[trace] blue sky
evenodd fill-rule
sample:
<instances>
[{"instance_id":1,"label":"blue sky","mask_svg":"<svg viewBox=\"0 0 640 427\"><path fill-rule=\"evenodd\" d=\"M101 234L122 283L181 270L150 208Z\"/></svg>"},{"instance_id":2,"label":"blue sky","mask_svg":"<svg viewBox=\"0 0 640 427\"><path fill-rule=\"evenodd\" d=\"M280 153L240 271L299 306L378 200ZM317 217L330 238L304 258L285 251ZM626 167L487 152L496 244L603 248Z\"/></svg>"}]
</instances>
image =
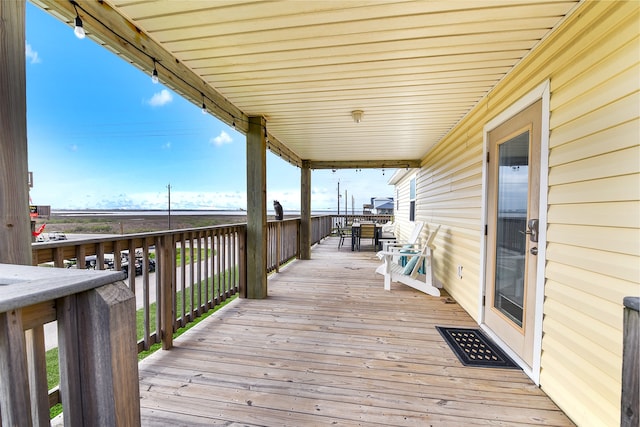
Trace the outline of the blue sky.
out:
<instances>
[{"instance_id":1,"label":"blue sky","mask_svg":"<svg viewBox=\"0 0 640 427\"><path fill-rule=\"evenodd\" d=\"M188 102L160 83L153 84L149 75L134 67L89 39L77 40L71 28L27 2L26 41L27 106L29 169L34 175L34 187L29 191L33 204L51 205L53 209L167 209L167 185L171 184L171 209L231 209L246 208L246 163L245 136ZM357 211L373 197L391 197L394 189L386 183L394 171L364 170L312 171L312 210L336 209L338 180L342 197L340 204L343 210L345 189L350 209L353 197ZM271 210L271 201L278 198L286 211L300 209L300 169L267 152L267 207Z\"/></svg>"}]
</instances>

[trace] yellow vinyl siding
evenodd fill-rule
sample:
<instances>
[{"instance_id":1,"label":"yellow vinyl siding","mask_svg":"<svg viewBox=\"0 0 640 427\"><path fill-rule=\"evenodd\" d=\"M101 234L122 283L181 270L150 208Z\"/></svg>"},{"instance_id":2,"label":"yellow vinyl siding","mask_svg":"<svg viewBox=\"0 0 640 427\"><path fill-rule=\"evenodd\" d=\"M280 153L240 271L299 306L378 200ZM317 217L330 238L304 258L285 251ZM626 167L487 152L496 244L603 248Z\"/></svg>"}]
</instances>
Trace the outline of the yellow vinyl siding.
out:
<instances>
[{"instance_id":1,"label":"yellow vinyl siding","mask_svg":"<svg viewBox=\"0 0 640 427\"><path fill-rule=\"evenodd\" d=\"M615 127L611 128L583 137L577 142L556 147L553 150L550 157L550 167L566 164L576 160L576 151L579 150L582 158L587 158L600 155L604 152L611 152L631 147L636 147L637 143L640 139L640 128L636 120L630 120ZM601 143L604 140L608 141L606 145Z\"/></svg>"},{"instance_id":2,"label":"yellow vinyl siding","mask_svg":"<svg viewBox=\"0 0 640 427\"><path fill-rule=\"evenodd\" d=\"M423 160L417 183L418 197L416 219L442 225L436 241L434 268L436 277L470 315L479 321L481 253L483 243L482 200L483 126L545 80L550 82L550 122L545 289L540 385L559 406L579 425L617 425L619 420L622 344L622 297L640 294L640 88L638 76L640 72L639 2L586 2L491 91ZM462 280L456 274L458 265L464 266Z\"/></svg>"},{"instance_id":3,"label":"yellow vinyl siding","mask_svg":"<svg viewBox=\"0 0 640 427\"><path fill-rule=\"evenodd\" d=\"M434 268L436 278L445 285L446 289L474 319L479 320L477 286L479 282L479 244L482 239L483 227L479 221L482 204L482 122L478 119L469 130L443 146L436 147L425 160L423 170L426 178L418 183L419 204L418 219L441 225L436 241ZM462 280L457 277L457 265L463 266Z\"/></svg>"},{"instance_id":4,"label":"yellow vinyl siding","mask_svg":"<svg viewBox=\"0 0 640 427\"><path fill-rule=\"evenodd\" d=\"M604 274L616 278L633 282L638 283L638 257L612 252L607 252L597 249L591 249L568 245L561 243L549 243L547 250L547 258L548 264L555 262L577 267L591 272ZM637 232L629 232L629 239L639 238ZM622 301L620 300L620 308L622 311ZM629 291L637 292L637 288ZM633 292L629 294L633 296Z\"/></svg>"},{"instance_id":5,"label":"yellow vinyl siding","mask_svg":"<svg viewBox=\"0 0 640 427\"><path fill-rule=\"evenodd\" d=\"M636 174L608 178L604 178L597 181L586 181L553 186L548 189L549 205L560 204L578 203L609 202L632 201L638 200L638 185L640 177Z\"/></svg>"},{"instance_id":6,"label":"yellow vinyl siding","mask_svg":"<svg viewBox=\"0 0 640 427\"><path fill-rule=\"evenodd\" d=\"M610 303L618 304L625 296L632 295L637 292L637 283L628 280L612 278L604 273L590 271L570 265L553 262L548 265L546 269L546 277L551 281L561 283L565 286L573 288L578 293L584 293L594 296L595 305L602 303ZM597 315L599 320L604 321L603 319L619 319L619 322L607 322L613 326L621 326L622 310L611 312L601 312Z\"/></svg>"},{"instance_id":7,"label":"yellow vinyl siding","mask_svg":"<svg viewBox=\"0 0 640 427\"><path fill-rule=\"evenodd\" d=\"M562 346L568 348L573 353L577 354L587 366L597 366L600 379L600 383L612 383L607 379L620 373L621 366L615 361L619 360L620 355L614 352L603 351L596 353L589 351L593 343L591 340L585 339L576 334L571 328L552 317L545 326L550 334L549 338L545 338L545 344L558 342L553 337L564 336L568 338L562 342ZM609 393L613 396L618 393L614 388ZM558 343L554 345L558 348Z\"/></svg>"},{"instance_id":8,"label":"yellow vinyl siding","mask_svg":"<svg viewBox=\"0 0 640 427\"><path fill-rule=\"evenodd\" d=\"M610 153L603 154L597 157L593 157L562 165L551 168L551 172L549 175L549 185L564 184L570 182L575 182L599 179L614 176L632 174L637 171L638 163L640 156L640 147L637 146L626 149Z\"/></svg>"},{"instance_id":9,"label":"yellow vinyl siding","mask_svg":"<svg viewBox=\"0 0 640 427\"><path fill-rule=\"evenodd\" d=\"M447 150L436 151L433 158L434 162L424 169L426 177L418 182L419 206L417 219L442 225L435 242L437 248L434 253L435 259L433 263L435 278L444 284L447 290L473 318L479 319L477 288L479 277L479 256L478 245L482 237L483 228L478 220L482 204L482 137L475 139L479 143L471 144L465 138L448 145ZM460 280L456 274L458 265L463 265L463 276Z\"/></svg>"},{"instance_id":10,"label":"yellow vinyl siding","mask_svg":"<svg viewBox=\"0 0 640 427\"><path fill-rule=\"evenodd\" d=\"M597 226L606 226L610 225L612 216L616 218L616 222L619 227L633 228L637 226L640 215L640 201L620 201L622 202L596 203L586 203L582 204L583 210L578 217L575 214L575 207L571 205L567 205L557 204L549 207L548 216L549 223L560 224L586 225Z\"/></svg>"},{"instance_id":11,"label":"yellow vinyl siding","mask_svg":"<svg viewBox=\"0 0 640 427\"><path fill-rule=\"evenodd\" d=\"M619 426L619 404L600 395L600 385L593 382L591 378L591 370L577 369L580 363L579 355L559 341L545 337L544 344L548 351L553 352L558 357L550 358L545 368L555 373L545 378L545 388L553 390L552 398L557 404L559 399L563 410L578 426L597 427ZM570 371L565 368L570 365L574 365ZM599 391L594 393L594 389Z\"/></svg>"},{"instance_id":12,"label":"yellow vinyl siding","mask_svg":"<svg viewBox=\"0 0 640 427\"><path fill-rule=\"evenodd\" d=\"M620 227L603 227L572 225L561 225L551 224L548 228L548 234L553 237L553 241L548 238L548 244L553 243L555 241L578 247L587 248L616 253L640 256L640 240L634 239L630 239L630 233L634 233L634 230Z\"/></svg>"}]
</instances>

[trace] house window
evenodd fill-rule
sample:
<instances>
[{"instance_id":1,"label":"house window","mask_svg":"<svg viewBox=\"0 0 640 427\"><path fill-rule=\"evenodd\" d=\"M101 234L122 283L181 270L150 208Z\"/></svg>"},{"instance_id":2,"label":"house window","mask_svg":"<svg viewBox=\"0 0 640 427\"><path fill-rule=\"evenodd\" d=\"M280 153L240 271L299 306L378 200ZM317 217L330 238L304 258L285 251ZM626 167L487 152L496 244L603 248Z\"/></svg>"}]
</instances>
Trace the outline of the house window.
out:
<instances>
[{"instance_id":1,"label":"house window","mask_svg":"<svg viewBox=\"0 0 640 427\"><path fill-rule=\"evenodd\" d=\"M410 182L410 193L409 198L410 202L409 211L409 220L411 221L415 221L415 215L416 193L416 179L412 178Z\"/></svg>"}]
</instances>

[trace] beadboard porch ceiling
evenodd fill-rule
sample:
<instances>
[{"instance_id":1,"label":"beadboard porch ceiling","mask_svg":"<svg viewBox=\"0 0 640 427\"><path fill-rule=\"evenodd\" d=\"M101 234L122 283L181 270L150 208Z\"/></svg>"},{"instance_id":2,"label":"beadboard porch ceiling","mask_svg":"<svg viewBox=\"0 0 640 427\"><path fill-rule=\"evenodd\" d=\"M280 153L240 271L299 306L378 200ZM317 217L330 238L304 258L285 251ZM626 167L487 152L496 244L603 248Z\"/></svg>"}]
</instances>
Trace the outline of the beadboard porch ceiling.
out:
<instances>
[{"instance_id":1,"label":"beadboard porch ceiling","mask_svg":"<svg viewBox=\"0 0 640 427\"><path fill-rule=\"evenodd\" d=\"M246 134L249 116L265 116L269 149L296 165L308 159L312 168L414 166L530 51L556 27L580 1L534 0L406 1L399 0L245 1L90 0L78 2L75 6L89 37L150 74L155 62L161 82L200 107L203 102L212 114ZM32 1L73 27L76 14L73 3L65 0L36 0ZM363 110L362 122L356 124L351 116L353 110Z\"/></svg>"}]
</instances>

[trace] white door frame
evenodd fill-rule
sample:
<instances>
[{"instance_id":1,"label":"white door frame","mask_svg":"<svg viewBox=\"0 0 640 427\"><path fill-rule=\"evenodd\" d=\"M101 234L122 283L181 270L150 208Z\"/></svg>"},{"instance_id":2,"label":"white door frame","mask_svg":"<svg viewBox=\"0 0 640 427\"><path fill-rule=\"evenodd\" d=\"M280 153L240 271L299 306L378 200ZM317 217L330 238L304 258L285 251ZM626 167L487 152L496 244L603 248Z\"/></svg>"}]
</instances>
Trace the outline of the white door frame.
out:
<instances>
[{"instance_id":1,"label":"white door frame","mask_svg":"<svg viewBox=\"0 0 640 427\"><path fill-rule=\"evenodd\" d=\"M482 214L481 223L482 227L481 244L478 302L479 323L484 332L488 334L523 370L538 386L540 381L540 368L543 312L545 274L547 214L548 198L549 140L550 94L550 81L546 80L487 123L483 129L482 203ZM540 179L540 191L539 238L537 262L537 274L534 331L533 363L530 367L518 356L494 333L485 325L483 299L486 292L486 282L485 275L486 271L487 253L486 245L487 237L484 232L488 214L487 209L488 167L486 156L488 149L488 133L494 129L540 99L542 100Z\"/></svg>"}]
</instances>

